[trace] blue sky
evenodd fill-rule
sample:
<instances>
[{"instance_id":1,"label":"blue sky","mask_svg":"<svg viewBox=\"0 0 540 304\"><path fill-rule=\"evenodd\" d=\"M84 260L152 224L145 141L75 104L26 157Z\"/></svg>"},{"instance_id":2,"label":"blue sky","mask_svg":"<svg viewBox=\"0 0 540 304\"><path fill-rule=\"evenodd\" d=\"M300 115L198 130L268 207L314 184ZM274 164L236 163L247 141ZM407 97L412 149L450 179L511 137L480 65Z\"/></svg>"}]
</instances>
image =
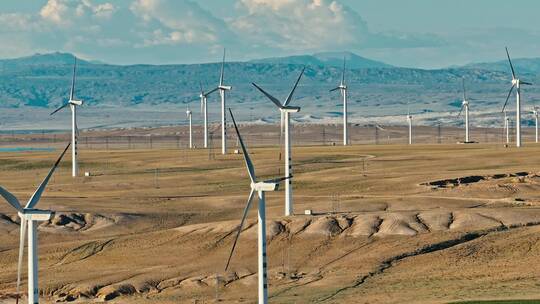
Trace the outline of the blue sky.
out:
<instances>
[{"instance_id":1,"label":"blue sky","mask_svg":"<svg viewBox=\"0 0 540 304\"><path fill-rule=\"evenodd\" d=\"M428 68L436 68L469 63L504 59L504 46L509 45L513 57L540 57L540 19L536 16L540 9L540 0L521 0L517 6L506 0L284 0L37 0L28 1L3 0L0 5L0 57L9 58L54 51L71 52L85 58L120 64L145 63L161 64L168 63L190 63L216 61L220 56L222 48L227 47L230 60L242 60L265 57L312 53L323 51L351 51L366 57L400 66Z\"/></svg>"}]
</instances>

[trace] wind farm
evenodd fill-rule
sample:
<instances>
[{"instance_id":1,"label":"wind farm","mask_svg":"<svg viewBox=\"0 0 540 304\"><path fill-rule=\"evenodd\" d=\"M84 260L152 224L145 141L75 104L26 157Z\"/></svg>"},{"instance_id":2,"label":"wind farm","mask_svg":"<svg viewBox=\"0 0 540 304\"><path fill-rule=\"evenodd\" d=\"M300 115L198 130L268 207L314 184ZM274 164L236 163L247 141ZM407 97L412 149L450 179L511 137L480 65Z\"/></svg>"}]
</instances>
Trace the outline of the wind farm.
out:
<instances>
[{"instance_id":1,"label":"wind farm","mask_svg":"<svg viewBox=\"0 0 540 304\"><path fill-rule=\"evenodd\" d=\"M384 301L392 303L403 301L453 302L461 300L535 297L535 275L525 276L534 266L534 246L536 222L540 216L536 211L536 173L523 170L538 160L537 148L529 146L522 152L506 150L497 144L457 145L449 143L440 145L415 143L403 156L403 144L353 145L336 150L331 146L296 146L296 210L312 210L312 215L283 216L283 190L266 194L268 294L270 303L355 300L360 292L366 301ZM234 302L240 299L257 300L257 219L255 210L249 211L229 268L224 269L245 204L247 175L242 155L211 160L203 149L194 149L185 157L175 148L129 149L111 146L113 150L89 149L81 156L81 162L94 176L73 184L68 161L61 164L41 203L42 208L56 210L55 218L40 225L40 293L43 301L94 300L165 303L174 299L182 302L215 300L217 287L220 302ZM4 171L12 177L1 185L21 197L34 191L27 182L41 178L34 173L44 171L43 160L53 158L55 153L45 151L23 156L13 152L2 156L12 161ZM12 250L2 251L2 291L13 300L15 295L18 240L10 231L18 233L18 224L2 217L2 245ZM251 146L249 151L261 180L277 177L282 165L276 157L280 147ZM239 125L240 133L250 139L250 127ZM152 183L156 166L160 171L158 188ZM431 284L416 284L427 276L434 278ZM2 214L13 214L11 207L4 203ZM345 179L336 173L343 170L351 172ZM466 288L456 280L468 278ZM493 260L506 266L491 267ZM358 276L367 278L356 287ZM462 130L456 129L456 136L462 136ZM513 254L521 254L521 259L512 258ZM509 251L502 250L508 246L516 249ZM447 158L449 151L456 157ZM311 284L318 286L315 293Z\"/></svg>"},{"instance_id":2,"label":"wind farm","mask_svg":"<svg viewBox=\"0 0 540 304\"><path fill-rule=\"evenodd\" d=\"M533 32L515 36L516 29L534 28L534 18L525 18L508 31L492 13L503 9L484 2L440 4L445 15L417 0L393 4L400 14L387 11L381 19L381 3L331 0L274 1L226 0L218 6L207 1L131 0L124 2L47 0L45 4L0 4L8 13L0 13L4 46L0 52L0 84L0 304L38 303L261 303L540 304L540 155L538 114L540 67ZM454 12L479 18L465 18L462 25L446 18ZM36 49L47 53L30 55Z\"/></svg>"}]
</instances>

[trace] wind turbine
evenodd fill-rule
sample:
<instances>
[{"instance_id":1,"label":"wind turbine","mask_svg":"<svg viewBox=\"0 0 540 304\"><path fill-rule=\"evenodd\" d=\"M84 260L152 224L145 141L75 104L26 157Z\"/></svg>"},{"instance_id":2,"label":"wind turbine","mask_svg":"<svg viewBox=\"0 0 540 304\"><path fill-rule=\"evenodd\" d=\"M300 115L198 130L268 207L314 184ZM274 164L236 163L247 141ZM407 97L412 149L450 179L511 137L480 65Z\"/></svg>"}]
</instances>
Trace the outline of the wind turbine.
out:
<instances>
[{"instance_id":1,"label":"wind turbine","mask_svg":"<svg viewBox=\"0 0 540 304\"><path fill-rule=\"evenodd\" d=\"M532 112L535 117L535 142L537 143L539 142L538 125L538 118L539 114L538 109L535 105Z\"/></svg>"},{"instance_id":2,"label":"wind turbine","mask_svg":"<svg viewBox=\"0 0 540 304\"><path fill-rule=\"evenodd\" d=\"M469 102L467 99L465 85L465 81L463 77L462 79L463 93L463 97L462 106L459 113L457 117L459 118L464 109L465 111L465 143L469 143L470 142L469 137Z\"/></svg>"},{"instance_id":3,"label":"wind turbine","mask_svg":"<svg viewBox=\"0 0 540 304\"><path fill-rule=\"evenodd\" d=\"M412 139L412 122L413 118L411 114L409 109L407 114L408 130L408 144L411 145L412 145L413 140Z\"/></svg>"},{"instance_id":4,"label":"wind turbine","mask_svg":"<svg viewBox=\"0 0 540 304\"><path fill-rule=\"evenodd\" d=\"M282 133L284 127L285 139L285 176L292 175L291 143L290 132L290 113L295 113L299 112L301 108L297 106L290 106L289 104L305 70L304 66L291 91L283 103L282 103L276 98L268 93L256 84L252 83L253 85L277 106L281 114L281 125ZM285 183L285 216L289 216L293 214L292 180Z\"/></svg>"},{"instance_id":5,"label":"wind turbine","mask_svg":"<svg viewBox=\"0 0 540 304\"><path fill-rule=\"evenodd\" d=\"M266 227L265 204L265 192L278 190L280 182L289 178L291 176L265 181L258 181L255 174L255 170L253 165L238 129L232 111L229 109L230 114L238 137L251 183L250 184L251 190L246 205L244 209L242 218L235 237L234 242L229 255L225 269L227 271L239 237L241 232L255 192L257 192L259 201L258 208L258 304L266 304L268 300L268 296L266 246Z\"/></svg>"},{"instance_id":6,"label":"wind turbine","mask_svg":"<svg viewBox=\"0 0 540 304\"><path fill-rule=\"evenodd\" d=\"M220 88L216 88L210 91L205 93L203 90L202 83L200 83L200 87L201 91L200 95L201 101L201 112L203 116L204 132L204 148L208 148L208 122L207 103L207 97L212 93L218 90Z\"/></svg>"},{"instance_id":7,"label":"wind turbine","mask_svg":"<svg viewBox=\"0 0 540 304\"><path fill-rule=\"evenodd\" d=\"M512 76L512 85L510 89L505 103L502 110L504 112L505 108L512 93L514 88L516 88L516 147L522 147L521 138L521 94L520 89L521 91L521 85L532 85L531 83L523 81L516 77L515 71L509 55L508 48L506 48L507 57L511 68Z\"/></svg>"},{"instance_id":8,"label":"wind turbine","mask_svg":"<svg viewBox=\"0 0 540 304\"><path fill-rule=\"evenodd\" d=\"M189 123L189 148L191 149L193 148L192 141L192 112L188 105L187 111L186 109L186 113Z\"/></svg>"},{"instance_id":9,"label":"wind turbine","mask_svg":"<svg viewBox=\"0 0 540 304\"><path fill-rule=\"evenodd\" d=\"M231 90L233 87L224 85L224 76L225 52L225 48L223 54L223 59L221 67L220 79L218 88L220 93L221 99L221 111L222 115L221 119L222 129L222 153L223 155L227 154L226 128L226 114L225 110L226 106L226 92Z\"/></svg>"},{"instance_id":10,"label":"wind turbine","mask_svg":"<svg viewBox=\"0 0 540 304\"><path fill-rule=\"evenodd\" d=\"M510 120L508 116L506 111L504 111L504 128L506 135L506 144L508 145L510 141L510 135L509 130Z\"/></svg>"},{"instance_id":11,"label":"wind turbine","mask_svg":"<svg viewBox=\"0 0 540 304\"><path fill-rule=\"evenodd\" d=\"M340 91L343 101L343 144L344 146L348 145L349 140L348 139L348 120L347 99L347 87L345 83L345 58L344 56L343 62L343 66L341 82L340 82L339 86L329 91L332 92L338 90Z\"/></svg>"},{"instance_id":12,"label":"wind turbine","mask_svg":"<svg viewBox=\"0 0 540 304\"><path fill-rule=\"evenodd\" d=\"M77 140L79 133L77 125L77 121L76 110L77 106L83 105L83 101L74 99L75 90L76 70L77 63L77 59L75 56L73 69L72 82L70 91L69 100L50 114L53 115L64 108L69 105L72 113L72 143L71 141L72 149L72 176L76 177L78 173L77 152Z\"/></svg>"},{"instance_id":13,"label":"wind turbine","mask_svg":"<svg viewBox=\"0 0 540 304\"><path fill-rule=\"evenodd\" d=\"M38 249L37 222L50 220L55 211L35 209L50 179L70 145L68 144L50 170L48 174L36 190L25 206L23 207L17 198L11 193L0 186L0 194L13 208L17 210L20 221L20 237L18 263L17 282L17 304L19 300L24 246L26 230L28 225L28 303L36 304L39 303L38 271Z\"/></svg>"}]
</instances>

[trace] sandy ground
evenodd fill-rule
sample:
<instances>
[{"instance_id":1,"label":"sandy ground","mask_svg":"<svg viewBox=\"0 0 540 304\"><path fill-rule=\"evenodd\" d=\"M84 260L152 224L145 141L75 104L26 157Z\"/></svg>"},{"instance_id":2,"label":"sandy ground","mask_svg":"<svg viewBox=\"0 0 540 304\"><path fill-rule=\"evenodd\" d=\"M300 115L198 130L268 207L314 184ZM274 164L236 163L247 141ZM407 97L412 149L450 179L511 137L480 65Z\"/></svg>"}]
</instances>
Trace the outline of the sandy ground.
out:
<instances>
[{"instance_id":1,"label":"sandy ground","mask_svg":"<svg viewBox=\"0 0 540 304\"><path fill-rule=\"evenodd\" d=\"M397 144L357 144L349 147L306 145L293 148L295 216L284 217L284 192L267 193L269 252L270 302L275 303L445 303L450 301L480 299L540 298L540 269L537 262L540 258L540 169L540 146L530 143L521 149L503 147L500 143L463 145L449 144L419 144L410 146ZM202 149L188 151L171 147L146 147L118 148L111 143L110 149L80 147L81 172L89 171L92 177L70 178L70 158L68 154L52 181L39 206L57 211L56 217L39 228L40 289L43 303L70 301L90 303L106 300L116 303L253 303L256 299L256 209L251 210L229 272L223 270L232 242L232 233L237 226L249 191L249 180L240 154L212 155ZM0 184L26 201L59 153L54 152L0 153ZM0 203L0 303L14 303L19 221L7 203ZM279 147L261 144L250 150L260 178L282 175L283 167ZM313 209L313 216L303 215L305 209ZM45 145L59 148L60 142Z\"/></svg>"}]
</instances>

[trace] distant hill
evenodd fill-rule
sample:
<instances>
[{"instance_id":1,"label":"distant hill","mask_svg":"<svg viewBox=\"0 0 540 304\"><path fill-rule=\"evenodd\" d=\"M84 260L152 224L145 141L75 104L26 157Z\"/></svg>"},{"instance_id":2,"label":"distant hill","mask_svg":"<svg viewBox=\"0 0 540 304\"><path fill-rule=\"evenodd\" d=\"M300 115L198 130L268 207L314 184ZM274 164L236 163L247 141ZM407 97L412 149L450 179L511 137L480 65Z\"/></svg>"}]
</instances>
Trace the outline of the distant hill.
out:
<instances>
[{"instance_id":1,"label":"distant hill","mask_svg":"<svg viewBox=\"0 0 540 304\"><path fill-rule=\"evenodd\" d=\"M540 58L518 58L516 59L512 59L512 62L516 71L519 75L525 73L536 74L540 74ZM499 71L504 72L511 73L511 69L507 60L501 60L501 61L481 63L476 63L470 64L463 66L463 68L470 69L480 69L494 71Z\"/></svg>"},{"instance_id":2,"label":"distant hill","mask_svg":"<svg viewBox=\"0 0 540 304\"><path fill-rule=\"evenodd\" d=\"M6 59L0 60L0 67L9 68L15 68L23 66L51 66L68 65L72 65L75 59L75 55L68 53L64 53L57 52L53 53L41 54L38 53L34 55L12 59ZM90 64L86 60L78 59L78 64L83 65Z\"/></svg>"},{"instance_id":3,"label":"distant hill","mask_svg":"<svg viewBox=\"0 0 540 304\"><path fill-rule=\"evenodd\" d=\"M293 64L308 65L326 67L342 67L343 63L343 59L345 56L347 67L351 69L378 68L391 68L391 65L378 61L365 58L350 52L326 52L322 53L318 53L313 55L309 55L291 56L259 59L249 61L252 63L281 64Z\"/></svg>"},{"instance_id":4,"label":"distant hill","mask_svg":"<svg viewBox=\"0 0 540 304\"><path fill-rule=\"evenodd\" d=\"M216 87L221 63L162 65L135 65L123 66L93 63L81 60L78 69L76 95L85 100L89 106L103 104L115 106L131 104L140 104L155 105L162 103L184 103L198 100L200 81L207 88ZM13 59L0 60L0 107L15 107L28 106L51 107L59 105L68 95L74 58L73 54L51 53ZM227 83L233 86L234 101L242 102L256 98L260 99L260 94L251 87L251 82L258 82L278 94L285 94L303 66L308 65L301 85L312 87L312 94L327 94L328 89L336 85L341 76L341 65L338 53L322 53L315 56L288 57L292 63L250 62L234 62L226 64L225 79ZM455 69L427 70L390 67L382 63L375 64L383 67L361 68L351 68L352 64L360 65L365 62L363 58L349 53L349 67L347 80L351 86L364 85L414 87L419 85L429 89L434 88L453 87L463 75L467 75L470 81L489 83L505 81L507 77L505 72L488 72L472 69Z\"/></svg>"},{"instance_id":5,"label":"distant hill","mask_svg":"<svg viewBox=\"0 0 540 304\"><path fill-rule=\"evenodd\" d=\"M452 113L450 120L455 121L455 111L459 111L461 92L461 78L466 77L469 97L475 101L473 111L492 111L500 116L500 109L508 91L509 71L476 67L429 70L393 67L382 63L375 62L347 52L347 83L350 103L351 117L374 117L405 113L408 106L412 112L433 113ZM183 110L187 104L192 103L192 109L198 109L200 82L207 91L217 85L221 63L153 65L114 65L81 60L77 75L76 97L85 101L85 114L92 110L96 119L102 117L103 125L122 120L125 125L130 125L132 117L110 116L107 109L123 107L131 109L136 108L151 111L168 108ZM332 119L341 109L338 93L328 91L338 84L341 77L342 53L322 53L317 55L285 57L288 59L269 59L258 61L227 63L225 67L225 82L234 88L228 93L227 105L239 112L239 119L247 119L249 112L262 121L272 121L276 113L274 106L252 86L250 82L255 82L277 97L282 99L286 96L303 65L308 65L295 97L295 102L302 106L302 112L294 118L309 121L315 117ZM24 112L43 112L48 114L43 119L49 124L49 110L62 104L68 98L74 55L65 53L35 54L21 58L0 60L0 108L12 110L20 109ZM534 85L524 90L527 106L540 96L540 90ZM520 76L534 83L540 83L536 73L528 73L521 69L521 61L517 59ZM13 116L5 117L0 109L0 130L7 119L13 123L21 123ZM209 99L212 111L217 111L218 94L213 94ZM162 119L153 116L147 125L154 125ZM428 123L436 123L437 114L431 114ZM147 117L139 119L138 125L144 125ZM37 124L41 128L43 124L33 120L27 124Z\"/></svg>"}]
</instances>

